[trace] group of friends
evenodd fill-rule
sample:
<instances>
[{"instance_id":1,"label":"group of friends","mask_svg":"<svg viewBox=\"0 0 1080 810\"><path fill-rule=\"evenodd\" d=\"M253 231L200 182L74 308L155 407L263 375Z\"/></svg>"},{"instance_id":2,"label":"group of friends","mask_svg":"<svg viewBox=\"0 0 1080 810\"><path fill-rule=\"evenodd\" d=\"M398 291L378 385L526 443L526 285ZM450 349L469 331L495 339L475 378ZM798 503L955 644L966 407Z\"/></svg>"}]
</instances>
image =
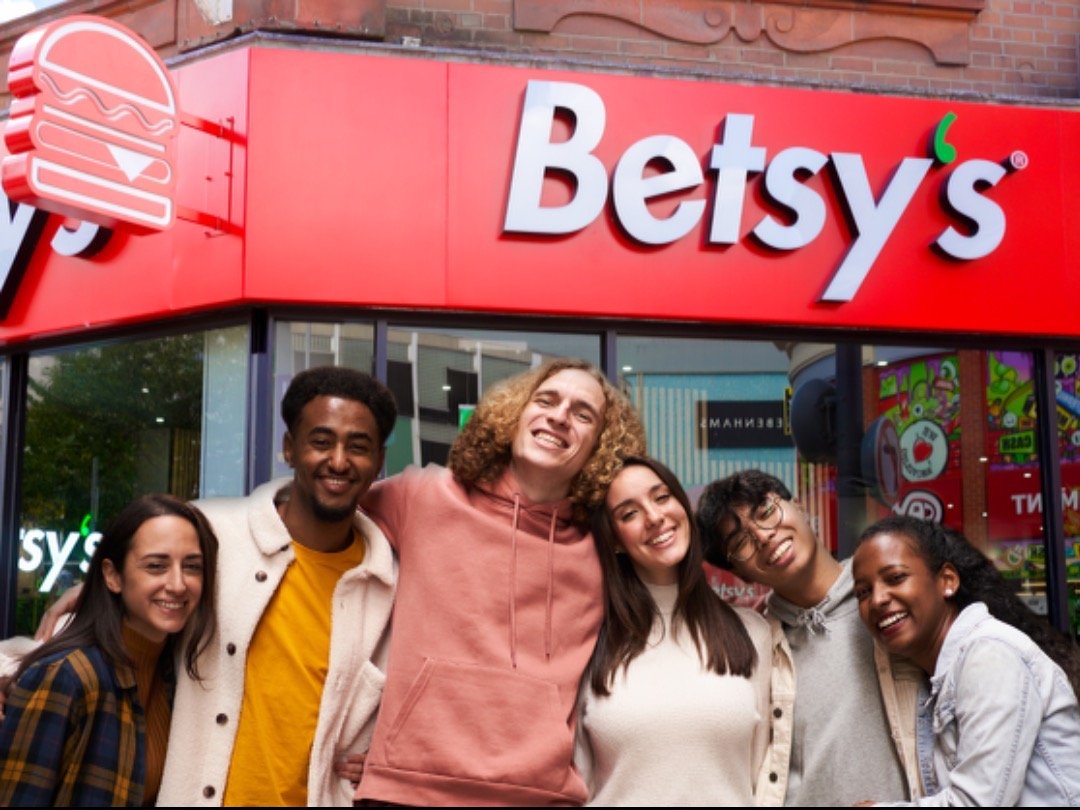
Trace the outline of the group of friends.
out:
<instances>
[{"instance_id":1,"label":"group of friends","mask_svg":"<svg viewBox=\"0 0 1080 810\"><path fill-rule=\"evenodd\" d=\"M646 454L645 432L631 404L594 366L560 358L488 391L452 446L447 466L430 465L379 478L397 412L392 394L370 375L326 366L297 373L282 400L283 453L294 475L258 486L248 497L185 501L153 493L130 503L102 536L83 584L61 596L37 631L43 643L10 662L0 724L0 805L340 806L361 805L1080 805L1080 657L1075 644L1022 604L986 557L955 530L909 517L890 516L864 530L851 560L833 559L783 481L755 469L707 485L694 506L673 472ZM729 605L708 585L704 560L771 589L764 612Z\"/></svg>"}]
</instances>

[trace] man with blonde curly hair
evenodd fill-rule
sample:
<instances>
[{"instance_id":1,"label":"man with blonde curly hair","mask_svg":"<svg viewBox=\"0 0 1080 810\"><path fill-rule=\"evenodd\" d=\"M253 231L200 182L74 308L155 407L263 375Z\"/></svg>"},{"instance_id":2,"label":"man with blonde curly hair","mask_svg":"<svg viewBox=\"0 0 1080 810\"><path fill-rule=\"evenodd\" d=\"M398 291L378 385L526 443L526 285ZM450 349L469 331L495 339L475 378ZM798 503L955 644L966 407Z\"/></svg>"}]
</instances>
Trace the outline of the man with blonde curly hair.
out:
<instances>
[{"instance_id":1,"label":"man with blonde curly hair","mask_svg":"<svg viewBox=\"0 0 1080 810\"><path fill-rule=\"evenodd\" d=\"M381 708L356 798L372 804L439 805L507 805L582 804L587 789L572 765L575 702L579 683L595 643L603 613L601 569L587 525L587 509L600 502L623 456L645 452L644 429L629 402L591 364L562 358L504 382L485 396L451 450L448 469L433 465L409 470L374 485L360 505L384 530L399 554L400 568L389 663Z\"/></svg>"}]
</instances>

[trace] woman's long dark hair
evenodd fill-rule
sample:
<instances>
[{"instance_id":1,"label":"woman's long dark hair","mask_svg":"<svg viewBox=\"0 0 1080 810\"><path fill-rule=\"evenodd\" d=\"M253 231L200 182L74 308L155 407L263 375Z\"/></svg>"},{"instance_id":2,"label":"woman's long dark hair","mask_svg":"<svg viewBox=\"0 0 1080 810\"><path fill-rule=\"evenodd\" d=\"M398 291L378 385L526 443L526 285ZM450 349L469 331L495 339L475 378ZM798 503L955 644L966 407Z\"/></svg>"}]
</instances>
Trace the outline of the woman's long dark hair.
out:
<instances>
[{"instance_id":1,"label":"woman's long dark hair","mask_svg":"<svg viewBox=\"0 0 1080 810\"><path fill-rule=\"evenodd\" d=\"M163 516L176 516L188 521L195 529L203 559L203 584L200 602L180 637L184 639L183 657L186 670L191 677L199 679L197 657L209 643L216 626L215 594L218 541L207 520L196 507L169 494L149 494L137 498L122 509L102 536L91 559L86 578L73 611L73 617L59 633L23 657L14 678L18 678L33 663L55 653L87 646L98 646L114 666L133 664L123 644L121 628L124 611L121 596L110 591L106 586L103 570L104 561L109 560L117 572L123 572L125 560L131 548L134 535L147 520ZM169 636L163 657L171 655L178 636Z\"/></svg>"},{"instance_id":2,"label":"woman's long dark hair","mask_svg":"<svg viewBox=\"0 0 1080 810\"><path fill-rule=\"evenodd\" d=\"M861 534L857 545L881 534L901 535L913 541L913 548L935 576L946 563L952 564L959 576L959 587L953 598L959 611L978 600L985 603L991 615L1023 632L1065 671L1076 694L1080 697L1080 650L1075 641L1054 628L1045 617L1035 613L1020 599L989 558L957 531L937 523L902 515L892 515L876 522Z\"/></svg>"},{"instance_id":3,"label":"woman's long dark hair","mask_svg":"<svg viewBox=\"0 0 1080 810\"><path fill-rule=\"evenodd\" d=\"M672 631L684 622L703 661L712 672L750 677L757 663L757 655L748 631L734 609L720 598L708 584L702 565L703 554L689 498L675 475L664 465L652 458L633 456L625 460L623 468L640 464L654 472L686 512L690 541L687 553L678 567L678 591L672 619ZM621 547L611 515L603 502L592 512L592 528L604 575L605 616L590 666L591 687L596 694L608 696L618 669L626 666L644 650L659 610L647 588L636 573L628 554L616 553Z\"/></svg>"}]
</instances>

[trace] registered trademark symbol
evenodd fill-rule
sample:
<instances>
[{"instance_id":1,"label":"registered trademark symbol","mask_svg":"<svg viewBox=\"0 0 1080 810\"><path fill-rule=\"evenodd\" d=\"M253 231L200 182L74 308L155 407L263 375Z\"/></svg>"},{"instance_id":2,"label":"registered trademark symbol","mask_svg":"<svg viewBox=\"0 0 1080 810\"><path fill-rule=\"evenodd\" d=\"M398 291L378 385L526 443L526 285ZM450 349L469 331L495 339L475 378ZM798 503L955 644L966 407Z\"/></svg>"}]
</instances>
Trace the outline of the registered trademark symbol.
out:
<instances>
[{"instance_id":1,"label":"registered trademark symbol","mask_svg":"<svg viewBox=\"0 0 1080 810\"><path fill-rule=\"evenodd\" d=\"M1016 150L1011 153L1007 160L1008 167L1016 171L1024 169L1028 166L1029 159L1026 153L1021 150Z\"/></svg>"}]
</instances>

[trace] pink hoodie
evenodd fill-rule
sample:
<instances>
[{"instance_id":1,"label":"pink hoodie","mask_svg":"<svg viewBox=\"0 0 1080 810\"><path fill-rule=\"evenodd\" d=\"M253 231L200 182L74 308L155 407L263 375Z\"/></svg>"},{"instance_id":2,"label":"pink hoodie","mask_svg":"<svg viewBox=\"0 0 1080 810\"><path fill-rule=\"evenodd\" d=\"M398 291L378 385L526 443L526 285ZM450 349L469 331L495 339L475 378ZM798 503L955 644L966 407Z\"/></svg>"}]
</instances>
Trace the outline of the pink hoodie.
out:
<instances>
[{"instance_id":1,"label":"pink hoodie","mask_svg":"<svg viewBox=\"0 0 1080 810\"><path fill-rule=\"evenodd\" d=\"M575 705L579 681L590 657L602 618L602 577L592 537L570 523L570 501L534 506L520 494L509 471L491 486L464 487L443 467L414 468L374 485L361 505L381 526L400 556L400 567L387 678L374 736L356 797L410 805L525 805L580 804L586 799L586 786L572 765Z\"/></svg>"}]
</instances>

